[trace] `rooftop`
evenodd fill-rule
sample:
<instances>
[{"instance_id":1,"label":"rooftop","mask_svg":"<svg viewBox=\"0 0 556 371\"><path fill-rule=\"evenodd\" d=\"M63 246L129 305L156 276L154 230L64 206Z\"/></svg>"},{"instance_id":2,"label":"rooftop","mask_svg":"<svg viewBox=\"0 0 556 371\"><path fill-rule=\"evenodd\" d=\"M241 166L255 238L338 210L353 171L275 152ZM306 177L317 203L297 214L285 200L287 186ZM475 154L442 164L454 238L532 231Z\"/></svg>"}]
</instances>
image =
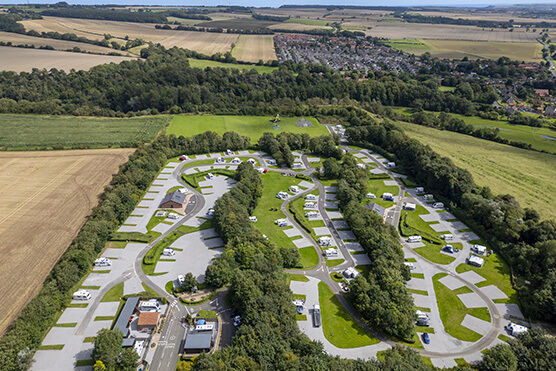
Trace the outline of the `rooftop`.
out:
<instances>
[{"instance_id":1,"label":"rooftop","mask_svg":"<svg viewBox=\"0 0 556 371\"><path fill-rule=\"evenodd\" d=\"M184 350L201 349L210 349L212 336L211 332L206 333L189 333L185 340Z\"/></svg>"},{"instance_id":2,"label":"rooftop","mask_svg":"<svg viewBox=\"0 0 556 371\"><path fill-rule=\"evenodd\" d=\"M127 327L130 319L136 307L140 297L132 297L128 298L114 326L114 329L119 329L125 336L127 333Z\"/></svg>"},{"instance_id":3,"label":"rooftop","mask_svg":"<svg viewBox=\"0 0 556 371\"><path fill-rule=\"evenodd\" d=\"M139 326L156 326L158 322L159 314L159 312L143 312L139 314L138 325Z\"/></svg>"},{"instance_id":4,"label":"rooftop","mask_svg":"<svg viewBox=\"0 0 556 371\"><path fill-rule=\"evenodd\" d=\"M179 191L175 191L166 195L161 202L161 204L163 204L172 201L182 205L184 204L187 194Z\"/></svg>"}]
</instances>

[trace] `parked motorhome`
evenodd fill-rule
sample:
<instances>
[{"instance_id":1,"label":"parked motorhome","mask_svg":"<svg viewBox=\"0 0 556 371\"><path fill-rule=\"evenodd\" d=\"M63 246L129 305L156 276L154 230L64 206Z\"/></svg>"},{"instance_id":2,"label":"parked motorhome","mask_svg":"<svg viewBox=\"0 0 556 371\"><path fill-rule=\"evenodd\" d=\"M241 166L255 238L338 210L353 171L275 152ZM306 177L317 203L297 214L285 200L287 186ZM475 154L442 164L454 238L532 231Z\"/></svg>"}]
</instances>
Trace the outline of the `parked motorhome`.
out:
<instances>
[{"instance_id":1,"label":"parked motorhome","mask_svg":"<svg viewBox=\"0 0 556 371\"><path fill-rule=\"evenodd\" d=\"M81 289L83 290L78 290L78 291L73 293L73 297L72 295L73 300L83 300L83 301L92 299L91 298L91 293L90 295L89 291L85 290Z\"/></svg>"},{"instance_id":2,"label":"parked motorhome","mask_svg":"<svg viewBox=\"0 0 556 371\"><path fill-rule=\"evenodd\" d=\"M412 243L420 242L422 241L422 237L418 235L416 235L408 237L407 242Z\"/></svg>"},{"instance_id":3,"label":"parked motorhome","mask_svg":"<svg viewBox=\"0 0 556 371\"><path fill-rule=\"evenodd\" d=\"M102 257L95 260L94 265L97 267L104 267L111 266L111 260L105 257Z\"/></svg>"}]
</instances>

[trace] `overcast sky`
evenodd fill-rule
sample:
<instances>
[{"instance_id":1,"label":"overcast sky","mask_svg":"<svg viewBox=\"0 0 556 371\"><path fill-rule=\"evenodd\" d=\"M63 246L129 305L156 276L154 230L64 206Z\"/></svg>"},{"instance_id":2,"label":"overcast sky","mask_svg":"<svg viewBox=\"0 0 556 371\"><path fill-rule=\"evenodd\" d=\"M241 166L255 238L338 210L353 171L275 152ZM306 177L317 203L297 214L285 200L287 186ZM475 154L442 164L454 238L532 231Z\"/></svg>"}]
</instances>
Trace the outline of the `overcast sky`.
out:
<instances>
[{"instance_id":1,"label":"overcast sky","mask_svg":"<svg viewBox=\"0 0 556 371\"><path fill-rule=\"evenodd\" d=\"M222 5L234 5L264 7L278 7L284 4L311 5L353 5L376 6L405 6L434 5L457 6L476 6L499 5L509 5L514 3L504 0L490 0L482 2L475 0L384 0L380 1L364 0L276 0L194 0L187 1L173 0L148 1L140 0L69 0L65 1L71 4L88 4L86 5L101 4L134 5L173 5L188 6L205 5L209 6ZM520 0L516 3L523 4L545 4L556 3L556 0ZM0 4L25 4L27 0L0 0ZM60 0L43 0L39 1L35 0L29 0L30 4L56 3Z\"/></svg>"}]
</instances>

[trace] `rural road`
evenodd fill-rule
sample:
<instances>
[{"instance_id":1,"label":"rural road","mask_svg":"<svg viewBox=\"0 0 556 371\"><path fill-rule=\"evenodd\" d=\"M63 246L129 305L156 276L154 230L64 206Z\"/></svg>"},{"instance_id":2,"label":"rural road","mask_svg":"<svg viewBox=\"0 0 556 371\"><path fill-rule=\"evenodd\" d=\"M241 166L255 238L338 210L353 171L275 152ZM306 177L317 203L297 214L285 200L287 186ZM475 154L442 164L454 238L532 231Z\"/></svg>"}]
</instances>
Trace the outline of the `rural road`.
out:
<instances>
[{"instance_id":1,"label":"rural road","mask_svg":"<svg viewBox=\"0 0 556 371\"><path fill-rule=\"evenodd\" d=\"M545 59L550 65L549 70L554 77L556 77L555 64L550 55L550 52L549 45L540 38L538 38L537 41L543 45L545 50L549 53L548 54Z\"/></svg>"}]
</instances>

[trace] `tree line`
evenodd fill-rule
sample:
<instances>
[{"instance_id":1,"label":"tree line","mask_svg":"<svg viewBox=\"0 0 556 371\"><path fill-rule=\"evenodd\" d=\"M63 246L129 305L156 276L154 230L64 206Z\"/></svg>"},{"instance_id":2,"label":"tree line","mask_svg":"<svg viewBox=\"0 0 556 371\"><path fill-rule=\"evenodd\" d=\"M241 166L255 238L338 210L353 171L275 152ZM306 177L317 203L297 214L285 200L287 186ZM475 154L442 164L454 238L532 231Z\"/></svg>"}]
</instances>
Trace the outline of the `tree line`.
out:
<instances>
[{"instance_id":1,"label":"tree line","mask_svg":"<svg viewBox=\"0 0 556 371\"><path fill-rule=\"evenodd\" d=\"M361 82L346 79L340 74L323 66L287 64L272 73L260 74L254 70L242 73L232 69L214 68L199 69L188 67L187 59L193 54L182 49L174 48L167 50L158 46L151 46L140 53L146 60L125 61L119 64L107 64L94 67L88 71L36 70L30 73L0 72L0 113L27 113L114 116L166 113L201 112L236 114L254 114L268 112L269 106L284 105L280 102L293 102L296 106L303 102L314 100L326 101L355 100L361 103L379 102L391 106L409 106L416 105L428 110L470 114L474 112L474 103L469 99L450 93L439 91L438 85L387 76Z\"/></svg>"},{"instance_id":2,"label":"tree line","mask_svg":"<svg viewBox=\"0 0 556 371\"><path fill-rule=\"evenodd\" d=\"M360 126L347 128L346 133L352 142L370 146L383 148L391 158L401 165L417 182L451 206L451 211L467 224L502 255L509 264L514 275L530 282L517 288L526 315L545 321L556 322L556 237L556 222L552 220L541 220L538 212L529 208L522 209L512 195L494 195L488 187L480 187L475 184L471 175L468 171L455 166L451 160L436 153L430 148L404 134L402 129L387 120L382 124L370 121Z\"/></svg>"},{"instance_id":3,"label":"tree line","mask_svg":"<svg viewBox=\"0 0 556 371\"><path fill-rule=\"evenodd\" d=\"M415 314L412 295L406 289L405 282L411 278L409 269L405 266L403 252L398 240L398 235L394 227L385 223L382 217L377 213L360 205L367 193L368 181L368 170L357 167L357 162L353 156L345 155L341 164L334 158L327 158L323 164L324 171L323 176L328 179L338 179L337 195L342 212L346 221L371 260L370 270L367 275L360 275L351 281L349 298L356 310L377 329L392 336L409 341L413 341Z\"/></svg>"},{"instance_id":4,"label":"tree line","mask_svg":"<svg viewBox=\"0 0 556 371\"><path fill-rule=\"evenodd\" d=\"M0 370L29 370L35 351L50 328L55 322L59 313L69 304L75 287L85 275L89 273L94 261L114 232L128 217L166 162L168 158L183 154L205 153L225 150L229 148L235 150L248 148L250 138L240 136L235 133L226 133L221 136L215 133L208 132L189 138L170 136L161 136L151 144L144 145L137 149L106 188L99 203L94 209L74 240L51 271L38 295L24 308L19 317L10 327L0 341Z\"/></svg>"}]
</instances>

